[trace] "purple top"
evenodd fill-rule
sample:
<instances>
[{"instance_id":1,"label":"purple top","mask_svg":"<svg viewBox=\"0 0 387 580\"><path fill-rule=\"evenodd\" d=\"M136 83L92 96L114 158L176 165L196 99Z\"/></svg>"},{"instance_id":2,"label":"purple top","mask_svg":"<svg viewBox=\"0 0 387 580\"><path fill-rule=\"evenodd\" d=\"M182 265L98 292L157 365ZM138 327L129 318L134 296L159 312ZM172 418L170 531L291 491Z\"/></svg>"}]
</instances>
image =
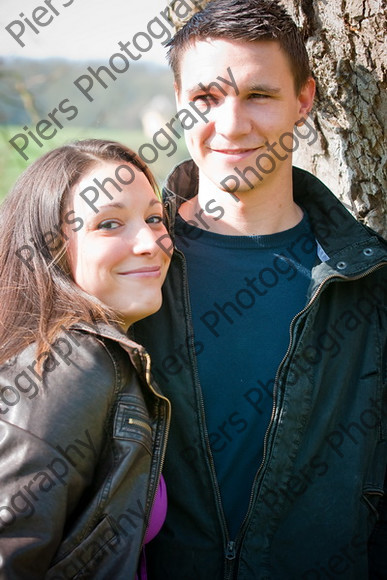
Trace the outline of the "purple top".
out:
<instances>
[{"instance_id":1,"label":"purple top","mask_svg":"<svg viewBox=\"0 0 387 580\"><path fill-rule=\"evenodd\" d=\"M150 542L159 532L166 518L167 506L167 493L165 481L162 475L161 476L159 484L150 516L149 522L144 539L144 545ZM145 552L145 548L144 547L140 561L139 572L137 580L147 580Z\"/></svg>"}]
</instances>

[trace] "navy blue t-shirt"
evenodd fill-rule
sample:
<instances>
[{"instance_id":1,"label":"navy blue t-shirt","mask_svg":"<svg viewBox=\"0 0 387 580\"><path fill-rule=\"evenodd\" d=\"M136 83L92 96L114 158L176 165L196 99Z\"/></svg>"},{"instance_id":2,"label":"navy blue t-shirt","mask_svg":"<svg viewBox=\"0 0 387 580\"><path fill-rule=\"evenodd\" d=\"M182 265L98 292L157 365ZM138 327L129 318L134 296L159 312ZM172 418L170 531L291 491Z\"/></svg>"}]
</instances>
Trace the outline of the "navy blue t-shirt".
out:
<instances>
[{"instance_id":1,"label":"navy blue t-shirt","mask_svg":"<svg viewBox=\"0 0 387 580\"><path fill-rule=\"evenodd\" d=\"M184 252L187 262L189 287L195 340L203 345L197 360L200 383L203 395L207 427L225 515L231 537L235 539L248 507L253 480L262 460L264 436L270 420L273 403L272 394L276 372L288 348L290 322L305 305L312 269L316 259L316 244L306 213L301 222L289 230L271 235L257 236L231 236L218 234L194 227L178 216L176 223L176 245Z\"/></svg>"}]
</instances>

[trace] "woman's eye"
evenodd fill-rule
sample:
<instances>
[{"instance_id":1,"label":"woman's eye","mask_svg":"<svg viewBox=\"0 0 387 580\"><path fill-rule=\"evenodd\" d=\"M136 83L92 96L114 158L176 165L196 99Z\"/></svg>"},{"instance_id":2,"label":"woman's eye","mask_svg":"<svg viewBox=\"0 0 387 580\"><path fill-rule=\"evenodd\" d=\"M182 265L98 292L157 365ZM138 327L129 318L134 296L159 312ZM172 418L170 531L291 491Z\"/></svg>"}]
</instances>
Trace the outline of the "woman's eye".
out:
<instances>
[{"instance_id":1,"label":"woman's eye","mask_svg":"<svg viewBox=\"0 0 387 580\"><path fill-rule=\"evenodd\" d=\"M163 222L163 217L159 215L153 215L148 218L147 217L146 223L154 224L158 224Z\"/></svg>"},{"instance_id":2,"label":"woman's eye","mask_svg":"<svg viewBox=\"0 0 387 580\"><path fill-rule=\"evenodd\" d=\"M120 225L120 223L114 220L105 220L101 222L100 222L97 227L98 230L110 230L117 229Z\"/></svg>"}]
</instances>

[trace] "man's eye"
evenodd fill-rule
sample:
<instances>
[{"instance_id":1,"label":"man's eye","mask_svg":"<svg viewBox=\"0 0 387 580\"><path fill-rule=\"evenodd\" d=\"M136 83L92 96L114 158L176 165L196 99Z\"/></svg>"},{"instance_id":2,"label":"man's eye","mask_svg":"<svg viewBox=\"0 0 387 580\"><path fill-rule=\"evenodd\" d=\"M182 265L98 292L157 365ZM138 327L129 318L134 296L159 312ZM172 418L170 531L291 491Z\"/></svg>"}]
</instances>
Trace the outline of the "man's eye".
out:
<instances>
[{"instance_id":1,"label":"man's eye","mask_svg":"<svg viewBox=\"0 0 387 580\"><path fill-rule=\"evenodd\" d=\"M204 103L212 105L216 104L216 100L214 96L209 94L204 94L202 95L198 95L193 98L193 102L196 103Z\"/></svg>"},{"instance_id":2,"label":"man's eye","mask_svg":"<svg viewBox=\"0 0 387 580\"><path fill-rule=\"evenodd\" d=\"M262 93L251 93L250 96L250 98L255 99L260 99L269 98L269 95Z\"/></svg>"},{"instance_id":3,"label":"man's eye","mask_svg":"<svg viewBox=\"0 0 387 580\"><path fill-rule=\"evenodd\" d=\"M104 220L98 224L97 229L102 230L110 230L117 229L120 225L120 223L114 220Z\"/></svg>"}]
</instances>

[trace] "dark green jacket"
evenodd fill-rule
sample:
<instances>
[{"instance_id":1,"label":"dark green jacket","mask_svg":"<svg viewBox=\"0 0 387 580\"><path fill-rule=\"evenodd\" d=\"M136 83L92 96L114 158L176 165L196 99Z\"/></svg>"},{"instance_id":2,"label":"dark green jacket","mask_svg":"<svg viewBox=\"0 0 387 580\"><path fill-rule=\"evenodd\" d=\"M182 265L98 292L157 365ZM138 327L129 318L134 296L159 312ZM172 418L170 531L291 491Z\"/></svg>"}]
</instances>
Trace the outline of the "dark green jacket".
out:
<instances>
[{"instance_id":1,"label":"dark green jacket","mask_svg":"<svg viewBox=\"0 0 387 580\"><path fill-rule=\"evenodd\" d=\"M165 468L169 499L167 521L161 533L149 548L150 580L220 580L224 578L243 580L272 580L367 579L370 565L370 578L386 578L386 522L380 514L385 509L384 484L387 452L386 402L385 398L386 364L382 360L385 347L386 315L385 300L387 255L385 243L375 234L357 222L329 190L314 176L294 168L294 194L296 202L307 211L316 237L326 255L313 269L307 306L292 320L289 349L278 370L274 389L272 419L267 427L262 464L257 466L248 512L237 538L230 538L223 513L205 421L205 414L195 357L201 347L194 342L189 301L185 260L181 251L175 251L164 291L164 304L159 312L135 326L135 339L146 346L152 357L153 371L163 391L172 402L172 423ZM167 185L165 200L172 232L175 212L182 200L195 196L197 188L197 170L191 161L177 168ZM255 356L253 343L249 353L240 353L235 335L235 357Z\"/></svg>"}]
</instances>

